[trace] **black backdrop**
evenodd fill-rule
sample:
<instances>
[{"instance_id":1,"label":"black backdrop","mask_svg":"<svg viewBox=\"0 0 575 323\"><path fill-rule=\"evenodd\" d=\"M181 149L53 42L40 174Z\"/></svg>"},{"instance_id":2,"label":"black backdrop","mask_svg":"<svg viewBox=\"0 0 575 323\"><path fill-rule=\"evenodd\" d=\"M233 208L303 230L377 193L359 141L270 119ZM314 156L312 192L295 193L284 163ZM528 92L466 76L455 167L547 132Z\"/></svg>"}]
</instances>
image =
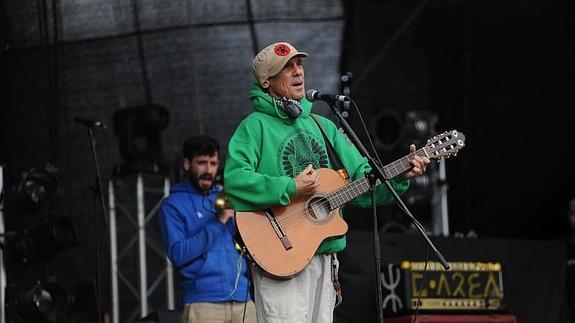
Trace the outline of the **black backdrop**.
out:
<instances>
[{"instance_id":1,"label":"black backdrop","mask_svg":"<svg viewBox=\"0 0 575 323\"><path fill-rule=\"evenodd\" d=\"M456 128L466 134L466 146L458 156L446 162L451 233L473 231L481 236L528 238L548 238L563 234L566 228L565 215L568 198L574 195L575 170L567 160L573 136L571 132L575 123L572 111L573 98L569 93L573 83L569 75L573 73L572 48L567 40L574 30L566 15L567 1L510 1L500 2L466 1L347 1L342 64L342 71L352 72L351 93L358 103L366 120L372 120L382 112L391 110L402 116L408 111L424 109L438 116L437 132ZM379 150L385 161L392 161L398 152ZM406 146L396 147L403 155L408 151ZM420 218L428 217L427 213L419 213Z\"/></svg>"}]
</instances>

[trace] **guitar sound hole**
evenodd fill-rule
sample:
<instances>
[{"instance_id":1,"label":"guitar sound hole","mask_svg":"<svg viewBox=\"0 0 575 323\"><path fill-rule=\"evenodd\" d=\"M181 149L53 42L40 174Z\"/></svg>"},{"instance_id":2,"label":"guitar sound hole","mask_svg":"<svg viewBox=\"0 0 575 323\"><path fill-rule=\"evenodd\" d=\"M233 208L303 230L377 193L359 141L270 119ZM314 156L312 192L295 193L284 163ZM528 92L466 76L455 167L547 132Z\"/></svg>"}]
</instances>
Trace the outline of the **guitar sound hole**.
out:
<instances>
[{"instance_id":1,"label":"guitar sound hole","mask_svg":"<svg viewBox=\"0 0 575 323\"><path fill-rule=\"evenodd\" d=\"M330 208L329 201L322 197L314 197L309 201L307 209L308 209L308 216L316 222L324 222L330 218Z\"/></svg>"}]
</instances>

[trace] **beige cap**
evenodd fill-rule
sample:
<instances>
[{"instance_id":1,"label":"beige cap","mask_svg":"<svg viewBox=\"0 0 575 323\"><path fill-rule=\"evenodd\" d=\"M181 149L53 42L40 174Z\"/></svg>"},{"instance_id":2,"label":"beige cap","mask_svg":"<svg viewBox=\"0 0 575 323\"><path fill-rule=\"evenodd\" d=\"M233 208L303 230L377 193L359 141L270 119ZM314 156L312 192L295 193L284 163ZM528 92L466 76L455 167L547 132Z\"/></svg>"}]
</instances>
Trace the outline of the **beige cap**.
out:
<instances>
[{"instance_id":1,"label":"beige cap","mask_svg":"<svg viewBox=\"0 0 575 323\"><path fill-rule=\"evenodd\" d=\"M260 85L267 79L276 75L282 70L285 65L292 57L297 56L308 57L307 53L297 51L297 49L287 42L279 42L267 46L258 53L254 58L252 63L253 73Z\"/></svg>"}]
</instances>

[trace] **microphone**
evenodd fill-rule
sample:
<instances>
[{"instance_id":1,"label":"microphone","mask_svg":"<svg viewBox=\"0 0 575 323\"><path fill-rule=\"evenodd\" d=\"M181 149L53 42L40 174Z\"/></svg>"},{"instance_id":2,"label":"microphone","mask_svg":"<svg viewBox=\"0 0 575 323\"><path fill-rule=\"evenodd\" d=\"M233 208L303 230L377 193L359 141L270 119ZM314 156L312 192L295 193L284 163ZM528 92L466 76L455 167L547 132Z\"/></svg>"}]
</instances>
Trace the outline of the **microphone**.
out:
<instances>
[{"instance_id":1,"label":"microphone","mask_svg":"<svg viewBox=\"0 0 575 323\"><path fill-rule=\"evenodd\" d=\"M350 98L348 96L336 94L326 94L322 93L317 90L313 89L309 89L306 94L306 97L308 101L313 102L317 100L329 102L344 101L350 101Z\"/></svg>"},{"instance_id":2,"label":"microphone","mask_svg":"<svg viewBox=\"0 0 575 323\"><path fill-rule=\"evenodd\" d=\"M103 123L100 121L96 121L80 117L74 117L74 121L77 123L84 125L90 128L95 127L101 127L99 128L107 129L107 126Z\"/></svg>"}]
</instances>

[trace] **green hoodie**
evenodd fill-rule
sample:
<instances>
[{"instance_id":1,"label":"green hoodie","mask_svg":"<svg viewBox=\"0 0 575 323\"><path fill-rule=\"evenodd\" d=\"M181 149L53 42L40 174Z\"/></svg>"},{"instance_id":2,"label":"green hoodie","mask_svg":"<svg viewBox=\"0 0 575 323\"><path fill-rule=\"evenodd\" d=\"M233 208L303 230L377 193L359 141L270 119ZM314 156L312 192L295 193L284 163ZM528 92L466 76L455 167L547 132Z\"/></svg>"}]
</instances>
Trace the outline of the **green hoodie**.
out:
<instances>
[{"instance_id":1,"label":"green hoodie","mask_svg":"<svg viewBox=\"0 0 575 323\"><path fill-rule=\"evenodd\" d=\"M312 105L305 97L300 100L303 111L297 118L293 119L289 117L275 105L275 100L255 83L250 92L250 97L255 111L248 116L239 124L228 145L228 152L224 175L225 181L225 191L236 211L251 211L260 210L277 205L289 205L292 198L296 196L296 187L294 178L311 163L314 169L331 167L323 137L318 127L310 116ZM362 157L355 147L331 120L314 114L320 123L352 180L363 178L371 169L366 159ZM317 253L328 253L342 251L346 246L345 237L326 239L319 247ZM384 184L377 187L377 204L383 204L392 200L392 196ZM371 207L371 195L367 193L355 199L350 205L365 207ZM398 193L404 193L409 186L409 181L396 178L390 181Z\"/></svg>"}]
</instances>

